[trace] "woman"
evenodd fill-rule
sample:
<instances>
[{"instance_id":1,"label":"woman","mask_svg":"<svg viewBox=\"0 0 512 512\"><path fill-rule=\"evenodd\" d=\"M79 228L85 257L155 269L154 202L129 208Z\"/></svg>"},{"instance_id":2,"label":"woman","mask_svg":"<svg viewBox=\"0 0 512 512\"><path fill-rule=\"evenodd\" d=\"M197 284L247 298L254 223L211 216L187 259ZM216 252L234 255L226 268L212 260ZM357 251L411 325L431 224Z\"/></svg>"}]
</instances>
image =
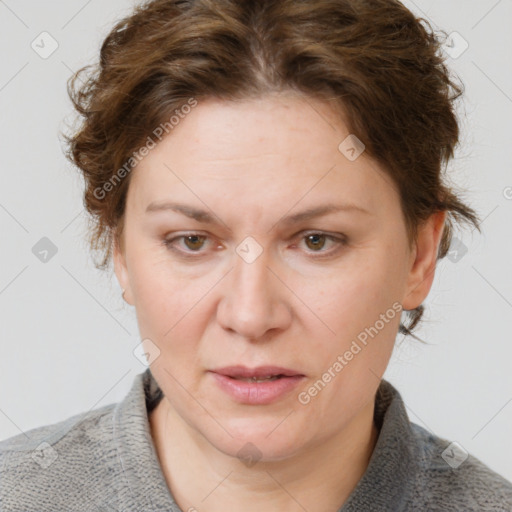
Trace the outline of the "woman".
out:
<instances>
[{"instance_id":1,"label":"woman","mask_svg":"<svg viewBox=\"0 0 512 512\"><path fill-rule=\"evenodd\" d=\"M478 228L478 217L442 180L442 168L452 158L459 132L452 104L462 91L450 79L435 36L397 0L366 0L252 2L155 0L145 3L114 27L102 46L99 67L84 80L79 72L70 83L70 94L84 122L69 138L69 156L85 176L85 205L95 221L90 247L103 251L99 269L112 262L126 302L134 307L149 369L137 377L124 401L36 430L0 443L2 510L41 510L306 511L512 510L512 485L456 444L435 436L409 421L398 390L382 378L399 331L412 336L432 284L437 260L448 253L453 221L467 221Z\"/></svg>"}]
</instances>

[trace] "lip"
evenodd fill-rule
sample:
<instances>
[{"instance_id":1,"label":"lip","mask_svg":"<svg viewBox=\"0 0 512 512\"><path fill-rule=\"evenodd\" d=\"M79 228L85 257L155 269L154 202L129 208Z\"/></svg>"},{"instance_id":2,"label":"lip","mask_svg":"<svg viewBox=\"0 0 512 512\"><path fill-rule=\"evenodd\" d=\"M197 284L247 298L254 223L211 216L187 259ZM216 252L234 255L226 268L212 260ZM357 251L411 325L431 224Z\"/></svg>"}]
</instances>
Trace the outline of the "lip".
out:
<instances>
[{"instance_id":1,"label":"lip","mask_svg":"<svg viewBox=\"0 0 512 512\"><path fill-rule=\"evenodd\" d=\"M253 378L251 377L262 378L278 375L282 375L287 377L300 376L305 376L298 371L292 369L276 366L260 366L252 369L239 365L234 366L229 366L217 369L211 371L218 374L236 378Z\"/></svg>"},{"instance_id":2,"label":"lip","mask_svg":"<svg viewBox=\"0 0 512 512\"><path fill-rule=\"evenodd\" d=\"M248 405L267 405L277 401L291 392L305 377L297 371L275 366L263 366L251 369L241 366L232 366L210 371L220 389L237 402ZM256 382L249 382L235 379L239 378L251 378L253 377L262 378L274 375L282 375L282 377L272 381Z\"/></svg>"}]
</instances>

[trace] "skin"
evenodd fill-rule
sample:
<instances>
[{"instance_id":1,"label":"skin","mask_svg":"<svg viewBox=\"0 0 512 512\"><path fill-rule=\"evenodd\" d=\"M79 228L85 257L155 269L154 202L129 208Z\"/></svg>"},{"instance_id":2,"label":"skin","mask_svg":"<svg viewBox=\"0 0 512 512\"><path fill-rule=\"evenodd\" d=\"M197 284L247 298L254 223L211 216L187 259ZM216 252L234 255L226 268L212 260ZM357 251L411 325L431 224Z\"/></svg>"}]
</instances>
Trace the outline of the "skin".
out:
<instances>
[{"instance_id":1,"label":"skin","mask_svg":"<svg viewBox=\"0 0 512 512\"><path fill-rule=\"evenodd\" d=\"M379 434L373 422L374 396L390 358L400 321L399 313L386 324L306 406L298 401L298 393L309 389L350 347L352 342L396 303L409 311L422 303L431 288L445 213L435 213L420 227L416 241L410 246L396 188L391 180L365 153L351 162L337 147L350 133L330 104L288 93L235 103L202 100L133 170L126 205L124 233L114 248L114 268L127 302L135 307L141 339L150 339L160 352L150 367L165 396L149 417L154 444L169 488L181 509L213 512L226 510L333 511L342 505L364 473ZM237 363L252 367L271 364L292 368L306 376L298 388L270 405L239 404L218 388L209 370ZM172 200L209 211L220 224L206 225L171 210L145 213L150 203ZM369 211L346 210L286 226L281 218L313 207L351 202ZM235 250L248 235L254 238L264 252L249 264ZM236 454L248 441L258 448L261 458L253 465L246 465ZM195 232L206 239L176 239L173 252L162 241ZM307 239L311 232L346 238L346 246L326 238Z\"/></svg>"}]
</instances>

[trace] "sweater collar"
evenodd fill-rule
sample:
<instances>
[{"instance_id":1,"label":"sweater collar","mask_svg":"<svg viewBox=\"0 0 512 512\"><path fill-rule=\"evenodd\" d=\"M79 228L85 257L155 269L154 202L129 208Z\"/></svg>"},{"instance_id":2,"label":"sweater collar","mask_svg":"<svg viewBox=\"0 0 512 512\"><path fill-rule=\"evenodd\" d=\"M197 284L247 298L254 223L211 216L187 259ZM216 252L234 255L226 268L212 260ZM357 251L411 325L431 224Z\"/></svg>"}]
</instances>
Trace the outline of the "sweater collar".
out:
<instances>
[{"instance_id":1,"label":"sweater collar","mask_svg":"<svg viewBox=\"0 0 512 512\"><path fill-rule=\"evenodd\" d=\"M374 421L380 432L366 471L339 512L354 512L364 510L377 510L381 512L395 512L403 510L403 504L407 499L412 491L412 486L419 468L420 452L401 395L388 381L382 379L376 394L375 400Z\"/></svg>"},{"instance_id":2,"label":"sweater collar","mask_svg":"<svg viewBox=\"0 0 512 512\"><path fill-rule=\"evenodd\" d=\"M118 403L114 410L113 417L113 437L122 471L123 479L119 481L117 490L121 510L145 510L153 512L182 512L172 497L163 474L151 435L149 419L149 413L164 395L147 367L145 372L136 375L130 391L122 401Z\"/></svg>"},{"instance_id":3,"label":"sweater collar","mask_svg":"<svg viewBox=\"0 0 512 512\"><path fill-rule=\"evenodd\" d=\"M347 500L338 512L354 512L364 510L378 510L382 512L395 512L401 509L400 504L411 493L411 484L418 469L419 453L405 407L399 392L387 381L382 379L376 394L375 401L374 421L380 432L367 469ZM118 455L123 471L123 483L117 490L126 509L131 510L136 502L136 509L181 512L168 489L151 436L149 420L149 414L162 398L163 394L148 367L145 372L136 375L131 389L124 399L114 408L113 425L113 435Z\"/></svg>"}]
</instances>

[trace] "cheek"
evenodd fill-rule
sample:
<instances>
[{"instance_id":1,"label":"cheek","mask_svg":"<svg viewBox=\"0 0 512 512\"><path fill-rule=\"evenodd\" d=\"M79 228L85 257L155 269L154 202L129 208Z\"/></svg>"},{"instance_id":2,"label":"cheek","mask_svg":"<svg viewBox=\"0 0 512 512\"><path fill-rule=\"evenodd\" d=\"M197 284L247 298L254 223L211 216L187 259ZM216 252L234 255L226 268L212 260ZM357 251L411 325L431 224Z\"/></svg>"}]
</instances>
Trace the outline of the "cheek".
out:
<instances>
[{"instance_id":1,"label":"cheek","mask_svg":"<svg viewBox=\"0 0 512 512\"><path fill-rule=\"evenodd\" d=\"M309 315L306 329L313 333L312 323L318 324L318 318L330 329L324 329L326 335L309 336L308 349L317 359L316 370L319 376L330 369L336 376L335 383L325 395L343 393L341 389L347 386L351 389L353 380L362 380L361 385L368 380L376 379L371 373L370 369L378 375L383 372L391 354L397 332L401 314L400 295L400 266L393 262L395 255L388 253L388 257L384 254L388 249L383 247L365 259L360 258L357 264L341 270L335 275L309 284L304 283L303 296L311 298L311 307L318 317ZM341 363L333 367L339 356L342 356Z\"/></svg>"},{"instance_id":2,"label":"cheek","mask_svg":"<svg viewBox=\"0 0 512 512\"><path fill-rule=\"evenodd\" d=\"M304 281L299 289L303 289L303 297L309 297L311 306L315 309L318 316L338 335L352 335L376 321L381 313L385 313L400 296L400 288L401 276L396 265L387 257L374 254L369 257L361 256L358 262L328 277L312 282Z\"/></svg>"},{"instance_id":3,"label":"cheek","mask_svg":"<svg viewBox=\"0 0 512 512\"><path fill-rule=\"evenodd\" d=\"M211 318L208 302L208 293L218 280L209 275L196 278L188 276L183 277L169 269L168 265L151 264L146 262L135 267L132 276L137 321L141 338L150 338L159 349L162 356L153 363L157 367L163 365L174 375L184 379L182 373L186 373L186 368L192 367L200 355L199 345L204 337L204 333Z\"/></svg>"},{"instance_id":4,"label":"cheek","mask_svg":"<svg viewBox=\"0 0 512 512\"><path fill-rule=\"evenodd\" d=\"M174 316L178 316L180 311L192 307L215 283L215 277L211 267L191 264L187 264L178 260L173 260L169 249L162 246L161 242L154 240L147 240L141 235L138 239L134 235L130 251L130 281L132 285L135 297L143 307L151 303L158 304L163 313L170 313L166 309L173 308Z\"/></svg>"},{"instance_id":5,"label":"cheek","mask_svg":"<svg viewBox=\"0 0 512 512\"><path fill-rule=\"evenodd\" d=\"M140 330L142 336L161 340L171 329L170 335L175 328L179 326L179 321L185 314L185 309L192 299L187 299L186 289L181 286L179 280L173 279L169 270L159 265L143 254L138 255L134 254L132 260L132 264L130 268L130 282L135 302L135 309Z\"/></svg>"}]
</instances>

